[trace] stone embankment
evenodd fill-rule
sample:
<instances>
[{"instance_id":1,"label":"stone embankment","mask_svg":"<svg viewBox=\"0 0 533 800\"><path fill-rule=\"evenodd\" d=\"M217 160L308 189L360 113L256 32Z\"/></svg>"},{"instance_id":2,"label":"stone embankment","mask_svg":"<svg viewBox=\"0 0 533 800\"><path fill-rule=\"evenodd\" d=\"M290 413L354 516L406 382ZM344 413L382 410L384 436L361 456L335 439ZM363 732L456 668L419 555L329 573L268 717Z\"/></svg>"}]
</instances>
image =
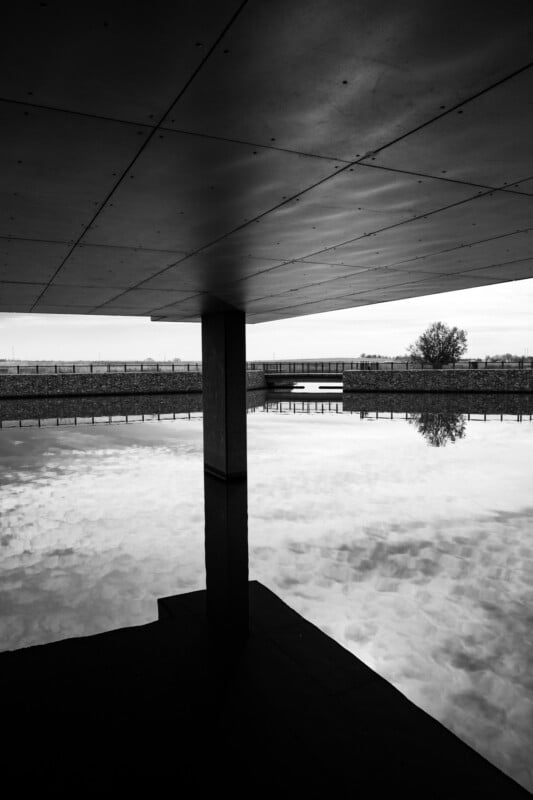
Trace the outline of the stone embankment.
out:
<instances>
[{"instance_id":1,"label":"stone embankment","mask_svg":"<svg viewBox=\"0 0 533 800\"><path fill-rule=\"evenodd\" d=\"M153 373L130 372L126 373L26 375L0 375L0 398L47 397L63 397L113 395L163 394L193 393L202 391L202 374L197 372ZM265 372L257 371L247 371L247 389L261 389L266 388Z\"/></svg>"},{"instance_id":2,"label":"stone embankment","mask_svg":"<svg viewBox=\"0 0 533 800\"><path fill-rule=\"evenodd\" d=\"M413 393L426 392L452 392L504 393L533 392L533 370L529 369L436 370L410 369L399 371L364 370L358 371L348 371L343 373L343 388L345 392L409 392Z\"/></svg>"}]
</instances>

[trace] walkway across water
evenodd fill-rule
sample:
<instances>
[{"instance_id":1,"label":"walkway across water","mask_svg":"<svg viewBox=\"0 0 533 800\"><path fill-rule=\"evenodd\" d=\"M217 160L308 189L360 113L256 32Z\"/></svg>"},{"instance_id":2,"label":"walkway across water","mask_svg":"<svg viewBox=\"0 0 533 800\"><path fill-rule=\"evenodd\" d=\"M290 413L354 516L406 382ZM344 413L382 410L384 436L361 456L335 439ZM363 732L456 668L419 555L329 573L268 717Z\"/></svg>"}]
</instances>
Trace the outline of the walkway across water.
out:
<instances>
[{"instance_id":1,"label":"walkway across water","mask_svg":"<svg viewBox=\"0 0 533 800\"><path fill-rule=\"evenodd\" d=\"M314 382L334 383L342 385L343 377L343 373L331 372L322 373L304 372L296 374L287 372L280 372L278 373L265 373L267 387L291 388L299 383Z\"/></svg>"}]
</instances>

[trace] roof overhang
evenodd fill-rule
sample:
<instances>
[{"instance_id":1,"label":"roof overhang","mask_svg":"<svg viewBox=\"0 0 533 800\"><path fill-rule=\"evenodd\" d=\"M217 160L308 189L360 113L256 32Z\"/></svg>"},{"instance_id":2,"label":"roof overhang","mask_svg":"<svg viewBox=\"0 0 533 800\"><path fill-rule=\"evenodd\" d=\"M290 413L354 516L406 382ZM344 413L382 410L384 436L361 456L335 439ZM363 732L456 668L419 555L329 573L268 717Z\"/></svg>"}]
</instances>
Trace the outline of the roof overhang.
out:
<instances>
[{"instance_id":1,"label":"roof overhang","mask_svg":"<svg viewBox=\"0 0 533 800\"><path fill-rule=\"evenodd\" d=\"M0 242L0 311L150 316L157 320L195 321L208 311L230 308L246 311L247 322L259 322L533 277L533 69L530 65L533 15L531 0L515 0L511 5L480 2L377 2L373 0L267 0L196 2L94 2L85 16L74 2L18 2L5 10L0 84L2 199Z\"/></svg>"}]
</instances>

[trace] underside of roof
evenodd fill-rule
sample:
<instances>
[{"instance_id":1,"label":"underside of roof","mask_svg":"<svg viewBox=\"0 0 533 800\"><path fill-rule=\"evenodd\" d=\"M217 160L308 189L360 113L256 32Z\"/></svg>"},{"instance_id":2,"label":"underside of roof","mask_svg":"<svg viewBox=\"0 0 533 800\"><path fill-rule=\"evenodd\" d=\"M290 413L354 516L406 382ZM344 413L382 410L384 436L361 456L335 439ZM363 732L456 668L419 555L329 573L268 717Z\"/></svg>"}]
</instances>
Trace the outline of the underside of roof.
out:
<instances>
[{"instance_id":1,"label":"underside of roof","mask_svg":"<svg viewBox=\"0 0 533 800\"><path fill-rule=\"evenodd\" d=\"M151 316L154 320L197 321L204 312L240 308L253 323L533 277L533 69L532 65L533 7L530 0L503 3L403 0L235 0L164 2L19 2L4 10L0 78L1 150L0 311Z\"/></svg>"}]
</instances>

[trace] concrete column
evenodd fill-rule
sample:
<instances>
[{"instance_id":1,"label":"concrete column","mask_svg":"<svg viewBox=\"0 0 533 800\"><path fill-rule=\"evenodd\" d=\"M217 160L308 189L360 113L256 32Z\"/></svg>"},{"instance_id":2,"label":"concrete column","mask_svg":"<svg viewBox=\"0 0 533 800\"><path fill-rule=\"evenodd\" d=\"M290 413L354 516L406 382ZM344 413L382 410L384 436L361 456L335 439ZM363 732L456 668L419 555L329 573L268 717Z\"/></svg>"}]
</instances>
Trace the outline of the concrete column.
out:
<instances>
[{"instance_id":1,"label":"concrete column","mask_svg":"<svg viewBox=\"0 0 533 800\"><path fill-rule=\"evenodd\" d=\"M212 633L224 640L246 639L248 632L248 559L247 512L246 386L245 335L245 316L243 312L232 311L203 315L202 320L203 404L205 523L205 547L208 619Z\"/></svg>"}]
</instances>

